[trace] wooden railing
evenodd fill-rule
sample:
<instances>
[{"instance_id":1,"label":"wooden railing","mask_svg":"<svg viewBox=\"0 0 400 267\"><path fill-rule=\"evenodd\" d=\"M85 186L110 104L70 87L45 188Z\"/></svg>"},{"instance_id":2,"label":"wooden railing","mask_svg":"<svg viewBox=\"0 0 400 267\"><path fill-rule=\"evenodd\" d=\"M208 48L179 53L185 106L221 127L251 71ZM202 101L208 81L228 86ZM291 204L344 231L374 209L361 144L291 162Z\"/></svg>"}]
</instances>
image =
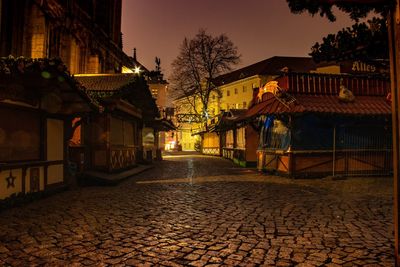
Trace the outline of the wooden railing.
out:
<instances>
[{"instance_id":1,"label":"wooden railing","mask_svg":"<svg viewBox=\"0 0 400 267\"><path fill-rule=\"evenodd\" d=\"M348 89L352 91L354 95L377 96L386 96L390 91L390 83L387 79L379 77L358 76L340 75L305 73L290 73L276 79L280 87L288 90L289 93L298 94L334 95L338 95L340 91L340 86L343 85Z\"/></svg>"},{"instance_id":2,"label":"wooden railing","mask_svg":"<svg viewBox=\"0 0 400 267\"><path fill-rule=\"evenodd\" d=\"M220 148L218 147L203 147L202 149L202 153L204 154L211 155L220 155Z\"/></svg>"},{"instance_id":3,"label":"wooden railing","mask_svg":"<svg viewBox=\"0 0 400 267\"><path fill-rule=\"evenodd\" d=\"M137 148L134 146L127 147L123 146L112 146L110 149L110 154L109 152L110 160L110 168L113 170L124 169L136 165Z\"/></svg>"}]
</instances>

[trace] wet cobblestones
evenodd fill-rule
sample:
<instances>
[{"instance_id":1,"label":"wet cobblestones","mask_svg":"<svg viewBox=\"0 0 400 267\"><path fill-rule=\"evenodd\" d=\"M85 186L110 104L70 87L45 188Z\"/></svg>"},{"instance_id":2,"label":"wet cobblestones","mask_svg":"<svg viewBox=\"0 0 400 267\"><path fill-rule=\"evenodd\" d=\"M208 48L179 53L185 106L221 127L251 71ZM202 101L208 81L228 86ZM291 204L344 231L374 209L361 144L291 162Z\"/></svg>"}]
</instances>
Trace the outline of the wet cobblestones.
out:
<instances>
[{"instance_id":1,"label":"wet cobblestones","mask_svg":"<svg viewBox=\"0 0 400 267\"><path fill-rule=\"evenodd\" d=\"M241 169L235 169L229 161L217 158L194 156L168 158L158 167L130 179L115 187L88 187L71 190L30 204L26 206L5 211L0 214L0 265L23 266L30 265L65 266L126 266L360 266L394 266L393 251L392 198L390 194L366 194L362 192L330 190L326 185L318 186L325 181L309 182L288 181L283 178L271 178Z\"/></svg>"}]
</instances>

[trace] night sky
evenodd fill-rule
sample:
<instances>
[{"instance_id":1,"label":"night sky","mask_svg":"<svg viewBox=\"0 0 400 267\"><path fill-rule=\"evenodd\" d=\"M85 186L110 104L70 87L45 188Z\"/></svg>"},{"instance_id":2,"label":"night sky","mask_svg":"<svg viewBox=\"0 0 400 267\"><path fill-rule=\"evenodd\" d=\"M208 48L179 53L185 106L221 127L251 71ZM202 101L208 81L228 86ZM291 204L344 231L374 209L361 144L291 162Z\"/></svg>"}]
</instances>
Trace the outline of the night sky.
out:
<instances>
[{"instance_id":1,"label":"night sky","mask_svg":"<svg viewBox=\"0 0 400 267\"><path fill-rule=\"evenodd\" d=\"M161 57L161 68L168 77L173 59L177 56L179 47L185 36L191 38L196 34L199 28L204 28L210 33L215 34L226 33L238 48L238 52L242 55L241 62L237 67L242 67L265 59L274 56L307 56L310 51L310 47L329 33L335 33L342 28L353 24L346 14L336 12L337 20L334 24L325 19L318 16L312 17L307 13L299 15L291 14L285 0L123 0L123 9L122 26L124 50L128 55L132 55L132 50L136 46L138 60L149 69L154 69L154 60L155 56Z\"/></svg>"}]
</instances>

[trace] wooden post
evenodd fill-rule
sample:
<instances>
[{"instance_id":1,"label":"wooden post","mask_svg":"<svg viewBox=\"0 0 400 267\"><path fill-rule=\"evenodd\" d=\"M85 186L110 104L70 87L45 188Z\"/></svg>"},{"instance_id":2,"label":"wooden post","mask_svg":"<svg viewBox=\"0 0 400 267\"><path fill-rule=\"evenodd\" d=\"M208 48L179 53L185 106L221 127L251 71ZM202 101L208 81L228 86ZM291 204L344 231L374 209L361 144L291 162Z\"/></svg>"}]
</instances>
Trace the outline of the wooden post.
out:
<instances>
[{"instance_id":1,"label":"wooden post","mask_svg":"<svg viewBox=\"0 0 400 267\"><path fill-rule=\"evenodd\" d=\"M333 153L332 158L333 156L332 169L332 177L335 177L336 161L336 125L335 123L333 130Z\"/></svg>"},{"instance_id":2,"label":"wooden post","mask_svg":"<svg viewBox=\"0 0 400 267\"><path fill-rule=\"evenodd\" d=\"M106 145L105 143L106 149L106 162L107 166L106 167L108 172L111 172L113 168L112 167L112 163L111 156L112 158L112 153L111 148L112 150L111 143L111 121L112 117L110 114L106 114L104 117L104 126L106 138Z\"/></svg>"},{"instance_id":3,"label":"wooden post","mask_svg":"<svg viewBox=\"0 0 400 267\"><path fill-rule=\"evenodd\" d=\"M395 245L395 256L396 266L400 266L399 249L399 206L399 174L400 164L399 159L400 131L399 127L400 123L399 108L400 95L398 91L400 87L400 60L399 56L400 50L400 33L399 8L400 0L396 0L396 10L391 10L388 16L389 48L390 56L391 80L392 120L393 148L393 160L394 182L394 223Z\"/></svg>"}]
</instances>

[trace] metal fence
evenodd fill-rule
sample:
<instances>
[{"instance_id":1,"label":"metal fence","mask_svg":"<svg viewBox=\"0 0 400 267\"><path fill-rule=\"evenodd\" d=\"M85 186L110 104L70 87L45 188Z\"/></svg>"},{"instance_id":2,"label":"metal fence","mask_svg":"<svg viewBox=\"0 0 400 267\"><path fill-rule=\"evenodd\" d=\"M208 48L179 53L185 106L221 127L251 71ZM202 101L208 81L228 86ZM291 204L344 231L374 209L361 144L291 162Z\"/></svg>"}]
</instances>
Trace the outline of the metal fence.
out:
<instances>
[{"instance_id":1,"label":"metal fence","mask_svg":"<svg viewBox=\"0 0 400 267\"><path fill-rule=\"evenodd\" d=\"M334 128L333 160L332 175L341 174L346 176L363 175L390 175L393 169L392 158L392 139L391 130L389 127L385 128L384 126L369 127L351 126L339 126Z\"/></svg>"}]
</instances>

